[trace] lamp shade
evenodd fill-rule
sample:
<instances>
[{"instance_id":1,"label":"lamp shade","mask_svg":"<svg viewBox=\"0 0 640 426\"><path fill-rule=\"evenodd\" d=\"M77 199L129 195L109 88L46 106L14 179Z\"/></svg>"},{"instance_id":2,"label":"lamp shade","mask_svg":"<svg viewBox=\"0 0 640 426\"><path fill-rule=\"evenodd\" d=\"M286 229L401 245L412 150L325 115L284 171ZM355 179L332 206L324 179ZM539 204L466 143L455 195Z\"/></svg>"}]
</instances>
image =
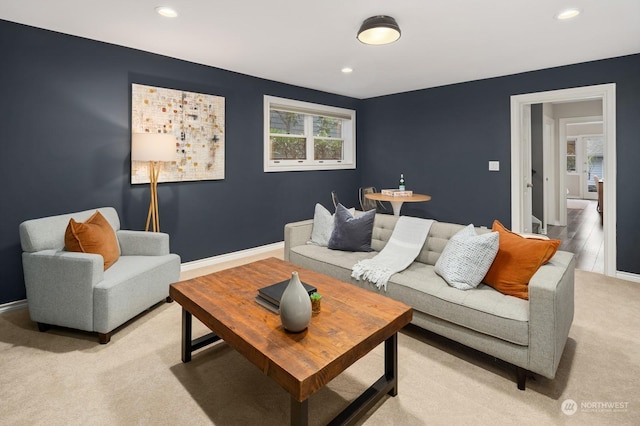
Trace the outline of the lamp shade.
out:
<instances>
[{"instance_id":1,"label":"lamp shade","mask_svg":"<svg viewBox=\"0 0 640 426\"><path fill-rule=\"evenodd\" d=\"M131 159L134 161L154 161L167 162L176 160L176 139L174 135L165 133L132 133L132 144Z\"/></svg>"},{"instance_id":2,"label":"lamp shade","mask_svg":"<svg viewBox=\"0 0 640 426\"><path fill-rule=\"evenodd\" d=\"M358 32L357 39L363 43L373 45L381 45L394 42L400 38L401 34L399 26L394 18L384 15L379 15L366 19L363 23Z\"/></svg>"}]
</instances>

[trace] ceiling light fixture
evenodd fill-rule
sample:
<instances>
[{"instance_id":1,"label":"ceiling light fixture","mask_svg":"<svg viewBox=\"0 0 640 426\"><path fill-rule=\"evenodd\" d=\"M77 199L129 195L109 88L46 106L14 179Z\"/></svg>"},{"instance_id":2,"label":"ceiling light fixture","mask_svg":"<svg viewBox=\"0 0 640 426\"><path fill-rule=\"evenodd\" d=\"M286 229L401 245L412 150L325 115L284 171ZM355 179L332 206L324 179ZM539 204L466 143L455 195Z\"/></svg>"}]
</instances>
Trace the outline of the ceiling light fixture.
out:
<instances>
[{"instance_id":1,"label":"ceiling light fixture","mask_svg":"<svg viewBox=\"0 0 640 426\"><path fill-rule=\"evenodd\" d=\"M341 69L341 72L346 74L354 72L353 71L353 69L349 67L345 67Z\"/></svg>"},{"instance_id":2,"label":"ceiling light fixture","mask_svg":"<svg viewBox=\"0 0 640 426\"><path fill-rule=\"evenodd\" d=\"M576 17L581 13L580 9L574 8L568 8L555 15L556 19L561 20L566 20L571 19Z\"/></svg>"},{"instance_id":3,"label":"ceiling light fixture","mask_svg":"<svg viewBox=\"0 0 640 426\"><path fill-rule=\"evenodd\" d=\"M358 32L357 39L364 44L379 45L388 44L394 42L400 38L401 34L400 28L394 18L384 15L379 15L368 18L364 21Z\"/></svg>"},{"instance_id":4,"label":"ceiling light fixture","mask_svg":"<svg viewBox=\"0 0 640 426\"><path fill-rule=\"evenodd\" d=\"M174 18L178 16L178 14L176 10L166 6L159 6L155 8L156 12L163 17Z\"/></svg>"}]
</instances>

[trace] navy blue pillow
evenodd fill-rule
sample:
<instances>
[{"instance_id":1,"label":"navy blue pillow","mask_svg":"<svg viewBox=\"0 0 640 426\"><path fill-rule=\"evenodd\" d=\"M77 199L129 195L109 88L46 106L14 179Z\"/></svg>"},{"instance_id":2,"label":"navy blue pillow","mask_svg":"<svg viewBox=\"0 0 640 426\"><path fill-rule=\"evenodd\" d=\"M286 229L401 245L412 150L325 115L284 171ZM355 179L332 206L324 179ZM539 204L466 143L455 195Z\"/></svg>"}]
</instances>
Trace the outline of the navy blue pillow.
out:
<instances>
[{"instance_id":1,"label":"navy blue pillow","mask_svg":"<svg viewBox=\"0 0 640 426\"><path fill-rule=\"evenodd\" d=\"M371 244L373 226L375 218L376 210L371 210L357 217L353 217L345 207L340 204L338 204L334 218L334 228L328 243L328 248L336 250L369 252L372 251Z\"/></svg>"}]
</instances>

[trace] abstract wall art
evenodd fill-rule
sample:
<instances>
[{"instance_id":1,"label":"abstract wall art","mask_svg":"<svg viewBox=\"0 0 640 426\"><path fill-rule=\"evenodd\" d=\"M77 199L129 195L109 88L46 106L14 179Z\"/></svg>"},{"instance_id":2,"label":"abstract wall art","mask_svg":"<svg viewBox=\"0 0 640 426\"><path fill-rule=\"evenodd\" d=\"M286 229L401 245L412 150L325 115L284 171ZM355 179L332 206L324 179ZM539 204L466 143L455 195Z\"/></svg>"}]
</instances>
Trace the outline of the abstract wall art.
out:
<instances>
[{"instance_id":1,"label":"abstract wall art","mask_svg":"<svg viewBox=\"0 0 640 426\"><path fill-rule=\"evenodd\" d=\"M176 139L175 161L162 163L158 182L174 182L225 179L225 97L136 84L132 84L132 133L168 133L174 135ZM149 183L149 162L131 161L131 184Z\"/></svg>"}]
</instances>

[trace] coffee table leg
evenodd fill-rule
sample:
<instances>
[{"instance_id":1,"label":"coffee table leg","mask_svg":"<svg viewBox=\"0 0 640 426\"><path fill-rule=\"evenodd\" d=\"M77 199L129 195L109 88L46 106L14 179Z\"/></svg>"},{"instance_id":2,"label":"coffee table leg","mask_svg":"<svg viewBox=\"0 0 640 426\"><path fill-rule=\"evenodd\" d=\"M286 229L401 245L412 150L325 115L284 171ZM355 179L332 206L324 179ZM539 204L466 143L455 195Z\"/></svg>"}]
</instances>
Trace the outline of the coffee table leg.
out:
<instances>
[{"instance_id":1,"label":"coffee table leg","mask_svg":"<svg viewBox=\"0 0 640 426\"><path fill-rule=\"evenodd\" d=\"M308 399L301 402L295 398L291 396L291 426L304 426L308 425Z\"/></svg>"},{"instance_id":2,"label":"coffee table leg","mask_svg":"<svg viewBox=\"0 0 640 426\"><path fill-rule=\"evenodd\" d=\"M192 314L183 308L182 311L182 359L183 363L191 362L191 357L192 349L191 345L192 329Z\"/></svg>"},{"instance_id":3,"label":"coffee table leg","mask_svg":"<svg viewBox=\"0 0 640 426\"><path fill-rule=\"evenodd\" d=\"M385 376L388 382L393 383L393 387L389 390L388 394L392 396L396 396L398 392L398 358L397 354L398 334L396 333L385 341Z\"/></svg>"},{"instance_id":4,"label":"coffee table leg","mask_svg":"<svg viewBox=\"0 0 640 426\"><path fill-rule=\"evenodd\" d=\"M347 407L332 420L328 425L352 425L369 411L385 395L396 396L398 391L397 387L398 375L398 354L397 350L398 336L396 332L392 336L385 340L384 345L385 350L384 369L384 374L370 387L366 390Z\"/></svg>"},{"instance_id":5,"label":"coffee table leg","mask_svg":"<svg viewBox=\"0 0 640 426\"><path fill-rule=\"evenodd\" d=\"M182 340L181 344L182 348L182 359L183 363L191 362L192 354L193 352L201 348L218 341L218 340L222 339L214 333L210 333L194 340L192 340L192 314L183 307L182 310Z\"/></svg>"}]
</instances>

